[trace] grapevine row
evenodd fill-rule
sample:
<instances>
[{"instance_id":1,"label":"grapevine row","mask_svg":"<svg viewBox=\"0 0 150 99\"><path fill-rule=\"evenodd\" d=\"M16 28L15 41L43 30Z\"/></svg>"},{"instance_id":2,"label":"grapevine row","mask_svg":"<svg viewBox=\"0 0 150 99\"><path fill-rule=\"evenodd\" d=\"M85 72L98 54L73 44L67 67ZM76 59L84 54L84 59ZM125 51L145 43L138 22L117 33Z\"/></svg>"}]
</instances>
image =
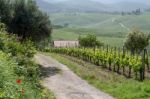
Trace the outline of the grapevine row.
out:
<instances>
[{"instance_id":1,"label":"grapevine row","mask_svg":"<svg viewBox=\"0 0 150 99\"><path fill-rule=\"evenodd\" d=\"M67 55L79 58L86 61L90 62L98 66L103 66L101 67L109 69L111 71L118 72L116 73L121 74L130 77L134 74L135 78L144 79L142 78L141 77L141 71L143 67L142 62L142 57L138 55L132 55L128 53L125 54L121 52L117 52L114 50L105 50L95 49L95 50L87 48L57 48L53 48L49 51L53 52Z\"/></svg>"}]
</instances>

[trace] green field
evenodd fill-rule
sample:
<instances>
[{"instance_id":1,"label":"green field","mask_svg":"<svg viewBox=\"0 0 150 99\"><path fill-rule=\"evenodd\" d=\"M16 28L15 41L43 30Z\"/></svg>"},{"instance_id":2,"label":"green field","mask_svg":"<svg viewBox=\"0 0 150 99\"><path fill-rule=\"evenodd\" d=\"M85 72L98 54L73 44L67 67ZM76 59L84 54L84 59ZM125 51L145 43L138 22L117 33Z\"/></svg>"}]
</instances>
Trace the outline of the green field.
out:
<instances>
[{"instance_id":1,"label":"green field","mask_svg":"<svg viewBox=\"0 0 150 99\"><path fill-rule=\"evenodd\" d=\"M52 36L54 41L55 40L77 40L79 36L79 34L67 31L65 31L62 29L56 29L58 30L54 30ZM98 39L103 42L103 43L108 44L112 46L122 46L124 38L116 37L102 36L98 36Z\"/></svg>"},{"instance_id":2,"label":"green field","mask_svg":"<svg viewBox=\"0 0 150 99\"><path fill-rule=\"evenodd\" d=\"M50 18L52 22L52 24L59 25L69 24L69 26L64 28L58 29L54 29L53 32L52 36L53 40L77 40L80 34L81 35L85 35L91 33L97 35L98 39L105 43L106 44L113 46L121 47L123 45L123 41L126 35L131 31L136 28L147 33L149 33L150 31L150 23L149 16L150 18L150 13L144 13L141 15L127 15L123 16L118 14L119 15L114 14L110 14L92 13L79 13L75 15L68 14L64 13L56 13L50 15Z\"/></svg>"}]
</instances>

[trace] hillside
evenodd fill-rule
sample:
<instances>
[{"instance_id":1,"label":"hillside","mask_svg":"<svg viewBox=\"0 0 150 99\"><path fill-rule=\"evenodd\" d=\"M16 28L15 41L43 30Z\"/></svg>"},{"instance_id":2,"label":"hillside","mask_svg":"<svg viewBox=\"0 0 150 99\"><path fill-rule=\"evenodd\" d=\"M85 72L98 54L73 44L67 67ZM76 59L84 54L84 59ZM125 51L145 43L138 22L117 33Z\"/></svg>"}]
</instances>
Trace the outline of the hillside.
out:
<instances>
[{"instance_id":1,"label":"hillside","mask_svg":"<svg viewBox=\"0 0 150 99\"><path fill-rule=\"evenodd\" d=\"M82 0L50 0L52 1L44 0L37 0L37 2L40 8L45 11L49 13L52 24L57 25L63 26L68 23L68 26L64 28L58 29L54 29L53 32L52 36L54 40L67 39L71 40L75 40L77 39L79 35L84 35L89 33L93 33L97 35L99 39L103 41L106 45L107 44L114 46L121 46L123 43L124 38L128 32L129 32L134 29L132 28L137 28L144 32L149 33L150 19L149 21L150 13L144 12L145 9L149 8L149 3L143 1L139 1L133 0L132 1L128 0L115 0L116 2L106 3L105 1L93 0ZM136 9L140 9L139 8L141 9L142 13L141 15L133 15L135 14L130 15L126 15L122 16L121 14L109 13L99 13L102 11L118 12L118 11L122 12L123 11L131 12ZM87 12L95 12L93 13L85 13ZM107 0L105 0L109 2L111 1ZM56 13L51 13L54 12Z\"/></svg>"},{"instance_id":2,"label":"hillside","mask_svg":"<svg viewBox=\"0 0 150 99\"><path fill-rule=\"evenodd\" d=\"M90 0L86 0L86 3L85 0L68 0L56 2L52 2L44 0L36 0L39 7L44 11L49 12L47 13L54 12L102 12L106 11L110 12L115 11L127 11L134 10L138 8L144 9L149 8L149 5L145 4L146 3L132 2L120 2L108 4L106 4L96 1Z\"/></svg>"},{"instance_id":3,"label":"hillside","mask_svg":"<svg viewBox=\"0 0 150 99\"><path fill-rule=\"evenodd\" d=\"M99 39L100 40L106 44L108 44L112 46L121 46L123 45L123 41L125 37L127 34L128 33L135 28L137 28L144 32L149 33L150 32L149 28L150 24L149 16L150 18L150 13L145 13L141 15L127 15L123 16L119 15L95 13L81 13L75 16L69 15L67 15L63 13L56 13L54 14L50 14L50 17L53 24L62 25L62 26L66 23L70 24L69 25L68 27L58 29L54 29L52 34L53 40L77 40L79 36L80 35L84 35L89 33L93 33L96 34Z\"/></svg>"},{"instance_id":4,"label":"hillside","mask_svg":"<svg viewBox=\"0 0 150 99\"><path fill-rule=\"evenodd\" d=\"M37 0L37 3L41 9L47 12L86 12L84 11L88 12L101 11L105 9L106 7L107 6L98 2L95 2L88 0L86 2L83 0L72 0L60 2L52 3L47 2L43 0Z\"/></svg>"}]
</instances>

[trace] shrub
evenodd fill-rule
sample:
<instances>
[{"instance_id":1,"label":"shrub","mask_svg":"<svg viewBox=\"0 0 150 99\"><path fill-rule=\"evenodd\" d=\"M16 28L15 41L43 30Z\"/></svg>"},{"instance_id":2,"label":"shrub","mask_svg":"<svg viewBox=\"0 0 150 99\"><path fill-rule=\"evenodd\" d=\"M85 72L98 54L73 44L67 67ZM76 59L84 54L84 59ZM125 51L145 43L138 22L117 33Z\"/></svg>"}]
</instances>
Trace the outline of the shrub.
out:
<instances>
[{"instance_id":1,"label":"shrub","mask_svg":"<svg viewBox=\"0 0 150 99\"><path fill-rule=\"evenodd\" d=\"M0 24L0 65L0 99L46 99L47 96L43 96L42 92L42 87L38 87L40 86L38 79L39 81L39 69L38 65L33 62L32 59L34 55L36 52L33 42L30 41L32 40L27 40L24 42L19 42L18 37L15 35L8 34L5 30L4 25L2 25ZM22 83L18 85L16 82L16 79L21 79L22 81Z\"/></svg>"},{"instance_id":2,"label":"shrub","mask_svg":"<svg viewBox=\"0 0 150 99\"><path fill-rule=\"evenodd\" d=\"M150 35L146 35L148 34L142 32L138 30L135 30L133 31L127 35L125 42L124 41L124 46L134 54L134 53L138 53L142 51L143 49L147 47L149 43Z\"/></svg>"},{"instance_id":3,"label":"shrub","mask_svg":"<svg viewBox=\"0 0 150 99\"><path fill-rule=\"evenodd\" d=\"M31 40L27 40L24 42L19 42L19 40L18 40L16 35L14 35L8 34L4 29L0 31L0 48L3 52L8 53L10 53L13 58L15 59L19 66L17 67L15 67L15 73L19 75L17 76L27 76L31 75L30 76L34 77L34 74L37 74L36 69L37 71L38 66L33 63L32 60L33 57L36 52L35 46L34 45L32 41ZM32 69L34 70L31 70Z\"/></svg>"},{"instance_id":4,"label":"shrub","mask_svg":"<svg viewBox=\"0 0 150 99\"><path fill-rule=\"evenodd\" d=\"M103 45L104 44L97 40L97 39L95 35L88 34L86 37L80 37L78 38L80 46L83 47L99 47Z\"/></svg>"}]
</instances>

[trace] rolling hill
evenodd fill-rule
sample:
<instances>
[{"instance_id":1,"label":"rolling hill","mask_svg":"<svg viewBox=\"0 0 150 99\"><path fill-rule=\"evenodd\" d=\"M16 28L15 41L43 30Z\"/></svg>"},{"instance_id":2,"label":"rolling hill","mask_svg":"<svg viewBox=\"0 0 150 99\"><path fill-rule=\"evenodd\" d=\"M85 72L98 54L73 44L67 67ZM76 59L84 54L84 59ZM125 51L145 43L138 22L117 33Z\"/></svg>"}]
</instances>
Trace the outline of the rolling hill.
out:
<instances>
[{"instance_id":1,"label":"rolling hill","mask_svg":"<svg viewBox=\"0 0 150 99\"><path fill-rule=\"evenodd\" d=\"M109 11L107 12L116 11L127 11L134 10L138 8L143 9L149 8L149 5L145 4L146 3L132 2L128 2L128 1L112 3L108 4L99 2L98 1L88 0L84 1L86 0L62 0L58 2L54 2L54 0L50 1L44 0L36 0L39 7L44 11L49 12L47 13L56 12L98 12Z\"/></svg>"},{"instance_id":2,"label":"rolling hill","mask_svg":"<svg viewBox=\"0 0 150 99\"><path fill-rule=\"evenodd\" d=\"M66 27L58 29L54 29L52 34L53 40L77 40L79 35L83 35L91 33L93 33L97 35L97 37L105 43L114 46L121 46L123 43L124 38L128 32L130 32L134 27L138 28L142 31L149 33L150 31L149 27L150 25L150 19L149 21L150 13L148 12L144 12L140 15L133 15L135 14L130 15L126 15L122 16L121 14L103 13L99 12L106 11L111 11L109 12L118 11L127 11L132 12L132 10L138 9L140 8L143 12L143 8L144 9L150 8L150 4L146 3L138 2L135 1L137 0L132 0L132 2L129 2L129 0L122 2L119 1L121 0L115 0L120 2L111 3L103 3L97 0L86 0L86 3L85 0L58 0L60 1L54 0L37 0L37 3L42 10L48 12L49 15L52 22L53 23L51 24L64 26L67 22L68 26L69 27ZM87 12L93 12L91 13L85 13Z\"/></svg>"}]
</instances>

